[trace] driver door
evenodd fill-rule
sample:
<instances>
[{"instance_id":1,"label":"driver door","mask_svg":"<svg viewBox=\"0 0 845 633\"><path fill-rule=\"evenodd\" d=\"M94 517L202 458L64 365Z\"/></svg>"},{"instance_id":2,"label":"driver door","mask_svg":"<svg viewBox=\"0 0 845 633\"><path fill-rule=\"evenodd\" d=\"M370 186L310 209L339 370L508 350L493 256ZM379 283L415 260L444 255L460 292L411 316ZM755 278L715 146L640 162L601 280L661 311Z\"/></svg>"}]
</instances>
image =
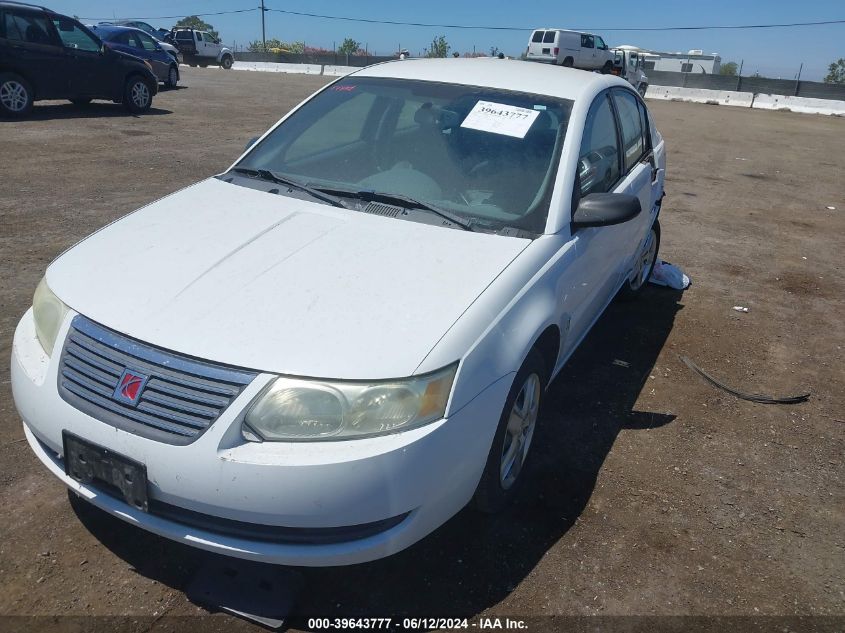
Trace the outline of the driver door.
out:
<instances>
[{"instance_id":1,"label":"driver door","mask_svg":"<svg viewBox=\"0 0 845 633\"><path fill-rule=\"evenodd\" d=\"M101 54L101 42L79 23L69 18L54 18L54 24L62 43L67 64L68 96L75 97L113 97L110 93L112 88L111 66L107 57Z\"/></svg>"}]
</instances>

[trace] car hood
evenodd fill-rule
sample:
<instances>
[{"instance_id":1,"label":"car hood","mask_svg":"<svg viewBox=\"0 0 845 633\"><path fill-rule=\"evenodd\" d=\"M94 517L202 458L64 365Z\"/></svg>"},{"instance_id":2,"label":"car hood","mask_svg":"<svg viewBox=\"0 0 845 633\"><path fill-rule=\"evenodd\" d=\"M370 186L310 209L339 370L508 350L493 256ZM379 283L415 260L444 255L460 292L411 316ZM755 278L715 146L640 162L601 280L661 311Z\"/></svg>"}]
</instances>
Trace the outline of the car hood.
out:
<instances>
[{"instance_id":1,"label":"car hood","mask_svg":"<svg viewBox=\"0 0 845 633\"><path fill-rule=\"evenodd\" d=\"M201 358L264 371L329 378L388 378L412 375L433 346L506 266L529 244L529 240L463 231L350 211L209 179L158 201L103 228L62 255L47 269L47 285L71 308L108 327L148 343Z\"/></svg>"}]
</instances>

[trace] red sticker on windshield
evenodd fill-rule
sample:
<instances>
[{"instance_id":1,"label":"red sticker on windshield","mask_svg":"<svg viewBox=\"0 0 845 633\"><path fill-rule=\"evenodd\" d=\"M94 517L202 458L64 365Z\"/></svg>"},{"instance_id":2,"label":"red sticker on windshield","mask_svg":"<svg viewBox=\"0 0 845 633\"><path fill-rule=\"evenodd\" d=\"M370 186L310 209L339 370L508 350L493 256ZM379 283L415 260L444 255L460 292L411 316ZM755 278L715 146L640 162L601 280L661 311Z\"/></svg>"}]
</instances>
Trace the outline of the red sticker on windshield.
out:
<instances>
[{"instance_id":1,"label":"red sticker on windshield","mask_svg":"<svg viewBox=\"0 0 845 633\"><path fill-rule=\"evenodd\" d=\"M349 92L353 91L356 87L355 85L336 85L331 88L335 91L342 92Z\"/></svg>"}]
</instances>

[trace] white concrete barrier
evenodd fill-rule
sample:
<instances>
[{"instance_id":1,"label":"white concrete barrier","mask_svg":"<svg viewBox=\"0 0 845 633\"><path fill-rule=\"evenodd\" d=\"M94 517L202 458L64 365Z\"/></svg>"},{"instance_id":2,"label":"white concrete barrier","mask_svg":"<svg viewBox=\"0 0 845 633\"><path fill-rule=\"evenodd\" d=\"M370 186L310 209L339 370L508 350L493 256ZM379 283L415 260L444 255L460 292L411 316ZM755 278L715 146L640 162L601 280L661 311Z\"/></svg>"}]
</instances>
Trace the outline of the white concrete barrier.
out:
<instances>
[{"instance_id":1,"label":"white concrete barrier","mask_svg":"<svg viewBox=\"0 0 845 633\"><path fill-rule=\"evenodd\" d=\"M360 67L345 66L325 65L323 68L323 75L332 76L343 76L360 69Z\"/></svg>"},{"instance_id":2,"label":"white concrete barrier","mask_svg":"<svg viewBox=\"0 0 845 633\"><path fill-rule=\"evenodd\" d=\"M779 110L788 110L793 112L845 116L845 101L766 94L757 94L752 107L756 109Z\"/></svg>"},{"instance_id":3,"label":"white concrete barrier","mask_svg":"<svg viewBox=\"0 0 845 633\"><path fill-rule=\"evenodd\" d=\"M754 97L753 93L692 88L658 86L650 84L646 93L646 98L655 99L680 101L698 103L704 103L743 107L751 107Z\"/></svg>"},{"instance_id":4,"label":"white concrete barrier","mask_svg":"<svg viewBox=\"0 0 845 633\"><path fill-rule=\"evenodd\" d=\"M258 71L265 72L273 72L321 75L323 66L316 64L274 63L270 62L244 61L235 61L232 68L236 70Z\"/></svg>"}]
</instances>

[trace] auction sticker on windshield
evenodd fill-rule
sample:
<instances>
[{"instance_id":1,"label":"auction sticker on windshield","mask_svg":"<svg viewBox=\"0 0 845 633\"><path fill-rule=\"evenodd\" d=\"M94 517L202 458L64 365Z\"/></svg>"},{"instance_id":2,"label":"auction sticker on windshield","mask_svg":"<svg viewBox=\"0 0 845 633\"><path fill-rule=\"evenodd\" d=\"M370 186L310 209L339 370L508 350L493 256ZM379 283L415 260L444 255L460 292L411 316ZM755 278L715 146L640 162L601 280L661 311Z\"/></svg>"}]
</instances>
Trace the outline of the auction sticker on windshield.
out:
<instances>
[{"instance_id":1,"label":"auction sticker on windshield","mask_svg":"<svg viewBox=\"0 0 845 633\"><path fill-rule=\"evenodd\" d=\"M537 110L486 101L478 101L461 124L462 127L520 138L524 137L539 113Z\"/></svg>"}]
</instances>

